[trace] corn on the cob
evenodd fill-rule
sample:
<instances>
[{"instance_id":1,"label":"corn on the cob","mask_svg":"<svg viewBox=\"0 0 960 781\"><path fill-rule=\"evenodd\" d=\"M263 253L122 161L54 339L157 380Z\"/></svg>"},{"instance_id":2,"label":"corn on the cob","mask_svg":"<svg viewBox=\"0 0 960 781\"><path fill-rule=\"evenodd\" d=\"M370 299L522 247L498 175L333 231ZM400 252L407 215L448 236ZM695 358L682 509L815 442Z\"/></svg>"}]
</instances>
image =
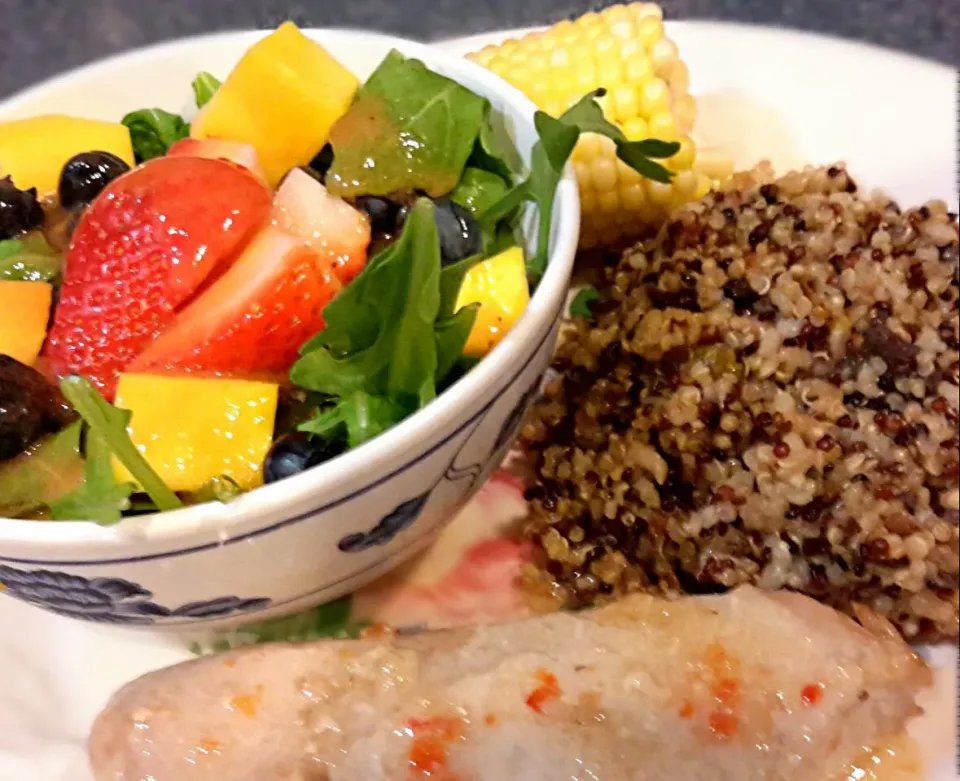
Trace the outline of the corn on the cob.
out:
<instances>
[{"instance_id":1,"label":"corn on the cob","mask_svg":"<svg viewBox=\"0 0 960 781\"><path fill-rule=\"evenodd\" d=\"M669 186L646 180L617 158L614 142L604 136L584 134L572 157L579 182L582 210L581 247L613 246L657 226L671 209L701 197L732 172L732 165L723 155L699 153L692 136L697 114L696 100L689 94L689 72L673 41L665 36L660 6L647 2L636 2L586 14L573 21L565 20L544 31L485 48L468 56L523 91L545 112L556 117L585 94L602 86L608 92L600 101L607 119L619 126L630 140L650 138L679 141L681 150L665 164L677 174Z\"/></svg>"}]
</instances>

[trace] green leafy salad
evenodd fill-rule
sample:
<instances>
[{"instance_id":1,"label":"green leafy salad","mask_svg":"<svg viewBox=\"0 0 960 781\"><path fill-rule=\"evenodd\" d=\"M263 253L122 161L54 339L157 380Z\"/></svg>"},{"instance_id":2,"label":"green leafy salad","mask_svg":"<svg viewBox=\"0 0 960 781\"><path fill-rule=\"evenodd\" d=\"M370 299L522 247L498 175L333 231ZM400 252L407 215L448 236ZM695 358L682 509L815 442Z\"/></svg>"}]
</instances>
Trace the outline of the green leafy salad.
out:
<instances>
[{"instance_id":1,"label":"green leafy salad","mask_svg":"<svg viewBox=\"0 0 960 781\"><path fill-rule=\"evenodd\" d=\"M191 85L199 112L193 120L153 107L124 116L136 166L97 186L115 195L135 189L148 211L134 215L142 223L164 224L167 231L135 232L136 219L115 220L118 198L95 195L71 210L77 223L69 250L57 252L34 229L0 242L0 279L49 285L53 291L49 329L39 361L0 366L0 396L28 410L16 420L0 418L0 432L14 431L16 445L0 453L0 516L113 524L132 514L171 510L202 501L229 501L244 491L297 474L376 437L428 404L487 354L519 317L547 269L554 201L566 165L582 133L596 133L614 140L619 158L645 177L667 183L672 175L659 161L676 153L679 145L655 140L630 142L602 113L597 89L556 119L538 111L533 118L538 138L524 166L503 116L483 97L415 60L392 51L362 86L345 69L329 75L329 84L343 84L343 107L324 134L310 128L330 111L276 78L275 104L295 131L322 140L300 161L286 159L296 138L281 146L266 129L229 122L260 104L239 69L222 82L204 72ZM98 272L134 301L141 263L177 258L167 234L205 237L205 213L216 230L225 231L215 209L236 191L235 215L258 214L256 225L225 253L212 277L169 265L170 280L195 287L164 305L172 316L152 314L153 332L137 321L146 305L91 313L84 311L86 266L119 246L130 252ZM168 178L194 176L193 166L213 196L195 207L176 198L201 198ZM209 421L223 418L226 404L253 412L230 419L230 437L213 438ZM204 456L173 468L172 440ZM535 209L536 234L530 251L520 228L526 209ZM111 334L141 332L149 334L144 342L115 349ZM300 64L295 44L277 71ZM236 470L240 450L254 470ZM281 312L286 319L271 321L264 313ZM111 226L94 235L88 225ZM317 241L317 224L328 231Z\"/></svg>"}]
</instances>

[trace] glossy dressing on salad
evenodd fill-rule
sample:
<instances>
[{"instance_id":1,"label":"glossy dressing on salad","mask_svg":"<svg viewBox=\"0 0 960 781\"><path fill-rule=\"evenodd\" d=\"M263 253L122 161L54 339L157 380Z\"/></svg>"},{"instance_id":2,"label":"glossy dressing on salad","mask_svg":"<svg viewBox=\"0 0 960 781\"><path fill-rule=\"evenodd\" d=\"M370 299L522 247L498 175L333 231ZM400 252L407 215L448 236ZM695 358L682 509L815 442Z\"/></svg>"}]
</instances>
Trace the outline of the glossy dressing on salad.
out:
<instances>
[{"instance_id":1,"label":"glossy dressing on salad","mask_svg":"<svg viewBox=\"0 0 960 781\"><path fill-rule=\"evenodd\" d=\"M0 434L17 446L0 456L0 515L115 524L129 515L218 500L297 474L370 440L426 406L499 343L521 316L546 266L554 193L577 140L585 130L611 137L626 165L666 182L672 173L654 160L674 155L679 145L653 140L631 142L604 117L593 91L559 117L537 114L539 138L526 168L490 101L400 52L391 52L364 83L289 22L251 47L224 81L203 72L192 83L198 114L189 119L156 107L129 112L120 122L96 122L72 117L41 117L0 124L0 166L15 173L0 182L0 196L9 207L0 226L0 311L18 304L17 324L0 324L0 351L16 359L2 379L8 407L22 412L0 414ZM537 251L526 254L517 219L526 202L540 211ZM46 414L29 388L43 385L68 414L74 430ZM49 467L71 479L48 479Z\"/></svg>"}]
</instances>

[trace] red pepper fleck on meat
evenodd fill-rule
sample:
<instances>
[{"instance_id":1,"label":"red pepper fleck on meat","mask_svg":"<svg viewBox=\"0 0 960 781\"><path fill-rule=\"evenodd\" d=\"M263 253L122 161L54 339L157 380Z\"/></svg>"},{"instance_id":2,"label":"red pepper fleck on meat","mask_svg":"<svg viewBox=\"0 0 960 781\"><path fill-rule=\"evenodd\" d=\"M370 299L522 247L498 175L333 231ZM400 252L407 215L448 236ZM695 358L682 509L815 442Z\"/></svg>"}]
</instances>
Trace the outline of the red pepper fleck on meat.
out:
<instances>
[{"instance_id":1,"label":"red pepper fleck on meat","mask_svg":"<svg viewBox=\"0 0 960 781\"><path fill-rule=\"evenodd\" d=\"M710 713L708 722L711 730L718 739L724 741L732 739L737 733L739 725L738 718L729 710L724 708L715 710Z\"/></svg>"},{"instance_id":2,"label":"red pepper fleck on meat","mask_svg":"<svg viewBox=\"0 0 960 781\"><path fill-rule=\"evenodd\" d=\"M801 698L804 705L808 707L814 706L820 703L823 697L823 688L818 684L811 684L804 687L801 693Z\"/></svg>"},{"instance_id":3,"label":"red pepper fleck on meat","mask_svg":"<svg viewBox=\"0 0 960 781\"><path fill-rule=\"evenodd\" d=\"M561 691L556 677L551 673L543 669L537 670L537 677L541 684L532 691L526 700L527 706L538 713L543 713L543 706L547 703L560 697Z\"/></svg>"},{"instance_id":4,"label":"red pepper fleck on meat","mask_svg":"<svg viewBox=\"0 0 960 781\"><path fill-rule=\"evenodd\" d=\"M447 763L449 746L463 737L463 720L457 718L438 717L427 719L412 719L406 724L413 736L408 756L410 770L409 781L419 781L424 778L433 781L458 781L457 776L449 770Z\"/></svg>"},{"instance_id":5,"label":"red pepper fleck on meat","mask_svg":"<svg viewBox=\"0 0 960 781\"><path fill-rule=\"evenodd\" d=\"M716 700L723 705L731 707L735 707L739 700L739 684L735 679L729 678L723 678L716 682L713 688L712 692Z\"/></svg>"},{"instance_id":6,"label":"red pepper fleck on meat","mask_svg":"<svg viewBox=\"0 0 960 781\"><path fill-rule=\"evenodd\" d=\"M740 703L739 662L729 654L725 647L719 643L711 643L706 650L706 664L712 675L710 691L717 705L708 715L708 726L717 739L726 741L736 736L739 726L739 717L736 712Z\"/></svg>"},{"instance_id":7,"label":"red pepper fleck on meat","mask_svg":"<svg viewBox=\"0 0 960 781\"><path fill-rule=\"evenodd\" d=\"M362 639L369 640L381 640L390 637L394 634L394 629L388 625L380 622L375 622L361 632Z\"/></svg>"},{"instance_id":8,"label":"red pepper fleck on meat","mask_svg":"<svg viewBox=\"0 0 960 781\"><path fill-rule=\"evenodd\" d=\"M679 710L679 714L680 718L685 719L689 719L693 717L694 713L694 707L692 703L688 700L684 700Z\"/></svg>"}]
</instances>

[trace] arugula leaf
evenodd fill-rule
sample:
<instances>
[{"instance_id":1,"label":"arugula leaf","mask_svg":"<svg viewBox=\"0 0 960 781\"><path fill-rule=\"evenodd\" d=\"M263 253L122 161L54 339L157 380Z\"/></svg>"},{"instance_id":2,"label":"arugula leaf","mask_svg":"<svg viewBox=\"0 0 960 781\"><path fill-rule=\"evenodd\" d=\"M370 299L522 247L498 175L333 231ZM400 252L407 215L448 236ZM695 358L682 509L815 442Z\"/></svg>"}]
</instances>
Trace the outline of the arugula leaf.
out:
<instances>
[{"instance_id":1,"label":"arugula leaf","mask_svg":"<svg viewBox=\"0 0 960 781\"><path fill-rule=\"evenodd\" d=\"M191 85L194 93L196 105L198 109L206 105L220 86L221 82L209 72L202 71L196 76Z\"/></svg>"},{"instance_id":2,"label":"arugula leaf","mask_svg":"<svg viewBox=\"0 0 960 781\"><path fill-rule=\"evenodd\" d=\"M438 318L444 318L452 316L456 310L456 302L464 279L469 271L483 259L478 254L441 268L439 283L440 299L438 310Z\"/></svg>"},{"instance_id":3,"label":"arugula leaf","mask_svg":"<svg viewBox=\"0 0 960 781\"><path fill-rule=\"evenodd\" d=\"M618 127L607 120L595 98L603 97L607 91L603 89L599 89L586 96L571 107L559 120L565 123L577 127L581 133L591 132L607 136L616 143L618 157L644 177L662 183L668 183L672 178L672 173L662 165L654 162L651 158L665 159L673 156L679 150L679 144L655 139L647 139L630 142Z\"/></svg>"},{"instance_id":4,"label":"arugula leaf","mask_svg":"<svg viewBox=\"0 0 960 781\"><path fill-rule=\"evenodd\" d=\"M398 241L386 247L371 259L361 273L349 284L350 298L348 302L341 301L346 291L341 292L324 310L325 329L306 342L300 349L300 354L304 355L326 347L334 354L343 355L358 352L371 346L376 339L380 329L379 321L380 311L378 300L378 292L372 283L379 269L393 263L398 255L405 251ZM333 324L331 328L331 310L333 314Z\"/></svg>"},{"instance_id":5,"label":"arugula leaf","mask_svg":"<svg viewBox=\"0 0 960 781\"><path fill-rule=\"evenodd\" d=\"M88 427L85 444L85 469L83 482L74 490L50 503L52 519L61 521L90 520L102 525L108 525L121 521L124 511L130 509L130 497L135 487L130 483L117 483L114 476L111 450L107 441L98 430Z\"/></svg>"},{"instance_id":6,"label":"arugula leaf","mask_svg":"<svg viewBox=\"0 0 960 781\"><path fill-rule=\"evenodd\" d=\"M148 160L165 155L171 145L189 135L190 126L181 116L156 108L135 111L127 114L121 121L130 131L134 154L137 164Z\"/></svg>"},{"instance_id":7,"label":"arugula leaf","mask_svg":"<svg viewBox=\"0 0 960 781\"><path fill-rule=\"evenodd\" d=\"M41 235L31 235L23 238L0 241L0 280L21 281L41 281L54 282L59 279L62 269L62 256L48 244Z\"/></svg>"},{"instance_id":8,"label":"arugula leaf","mask_svg":"<svg viewBox=\"0 0 960 781\"><path fill-rule=\"evenodd\" d=\"M339 413L346 428L348 447L353 448L377 436L401 421L415 410L384 397L358 392L342 400L339 405Z\"/></svg>"},{"instance_id":9,"label":"arugula leaf","mask_svg":"<svg viewBox=\"0 0 960 781\"><path fill-rule=\"evenodd\" d=\"M476 217L482 215L503 198L509 188L507 183L500 175L478 168L468 167L464 169L460 180L455 189L449 195L450 200L462 206Z\"/></svg>"},{"instance_id":10,"label":"arugula leaf","mask_svg":"<svg viewBox=\"0 0 960 781\"><path fill-rule=\"evenodd\" d=\"M511 186L523 170L523 164L507 126L504 114L493 109L489 101L485 101L483 122L472 153L468 161L468 165L497 174Z\"/></svg>"},{"instance_id":11,"label":"arugula leaf","mask_svg":"<svg viewBox=\"0 0 960 781\"><path fill-rule=\"evenodd\" d=\"M436 376L437 383L443 382L454 368L462 355L471 331L476 320L480 307L480 303L473 303L462 308L452 315L438 320L435 327L437 352L438 357Z\"/></svg>"},{"instance_id":12,"label":"arugula leaf","mask_svg":"<svg viewBox=\"0 0 960 781\"><path fill-rule=\"evenodd\" d=\"M420 61L406 58L397 51L391 51L361 88L354 104L333 126L329 139L335 157L326 179L328 190L339 197L356 197L362 195L394 196L418 191L437 198L448 193L456 186L484 123L487 101L462 85L430 70Z\"/></svg>"},{"instance_id":13,"label":"arugula leaf","mask_svg":"<svg viewBox=\"0 0 960 781\"><path fill-rule=\"evenodd\" d=\"M541 146L551 167L556 170L561 172L574 149L579 139L581 131L578 126L566 122L563 117L559 119L555 119L543 112L536 112L534 119L534 124L539 136Z\"/></svg>"},{"instance_id":14,"label":"arugula leaf","mask_svg":"<svg viewBox=\"0 0 960 781\"><path fill-rule=\"evenodd\" d=\"M670 182L674 174L651 158L671 158L679 149L679 144L651 139L634 142L628 141L620 129L606 120L596 99L605 95L605 90L599 89L587 95L556 119L542 112L535 113L535 125L540 139L532 150L530 172L528 178L516 185L482 215L481 222L486 228L497 223L527 201L536 202L538 209L538 232L536 252L528 259L528 276L535 284L545 269L548 255L554 198L565 166L581 134L585 132L599 133L612 139L616 145L618 157L643 176L662 183Z\"/></svg>"},{"instance_id":15,"label":"arugula leaf","mask_svg":"<svg viewBox=\"0 0 960 781\"><path fill-rule=\"evenodd\" d=\"M3 464L0 469L0 516L15 517L43 508L62 495L75 488L82 477L84 464L80 453L80 438L82 422L78 420L44 440L29 451Z\"/></svg>"},{"instance_id":16,"label":"arugula leaf","mask_svg":"<svg viewBox=\"0 0 960 781\"><path fill-rule=\"evenodd\" d=\"M299 424L297 430L330 440L339 439L345 424L338 401L334 406L318 409L314 417Z\"/></svg>"},{"instance_id":17,"label":"arugula leaf","mask_svg":"<svg viewBox=\"0 0 960 781\"><path fill-rule=\"evenodd\" d=\"M377 436L404 419L415 410L398 404L383 396L375 396L362 391L357 391L339 400L335 406L318 411L315 417L299 425L298 430L329 440L345 439L349 448L354 448Z\"/></svg>"},{"instance_id":18,"label":"arugula leaf","mask_svg":"<svg viewBox=\"0 0 960 781\"><path fill-rule=\"evenodd\" d=\"M569 312L571 317L582 317L592 319L593 315L591 304L599 298L599 293L594 287L585 287L578 291L570 305Z\"/></svg>"},{"instance_id":19,"label":"arugula leaf","mask_svg":"<svg viewBox=\"0 0 960 781\"><path fill-rule=\"evenodd\" d=\"M460 359L479 310L479 304L471 304L456 311L456 304L464 278L471 268L483 259L479 256L472 256L442 268L440 275L440 303L435 329L435 335L438 357L436 379L438 385L444 381Z\"/></svg>"},{"instance_id":20,"label":"arugula leaf","mask_svg":"<svg viewBox=\"0 0 960 781\"><path fill-rule=\"evenodd\" d=\"M131 414L128 410L119 409L108 403L94 386L85 378L75 375L69 375L61 380L61 391L86 424L88 428L86 453L88 470L86 483L94 483L87 490L96 489L113 498L108 485L114 485L113 471L109 456L114 455L126 468L152 500L161 512L182 507L182 502L153 470L131 440L126 430ZM95 457L105 462L95 464L95 472L90 473L91 445Z\"/></svg>"},{"instance_id":21,"label":"arugula leaf","mask_svg":"<svg viewBox=\"0 0 960 781\"><path fill-rule=\"evenodd\" d=\"M295 385L335 397L344 397L358 391L385 397L402 406L413 404L423 406L435 396L437 355L433 332L440 305L440 269L439 242L433 217L433 203L420 198L411 210L401 237L371 261L361 274L330 303L324 311L326 328L302 348L302 356L293 366L290 376Z\"/></svg>"},{"instance_id":22,"label":"arugula leaf","mask_svg":"<svg viewBox=\"0 0 960 781\"><path fill-rule=\"evenodd\" d=\"M493 257L514 246L523 246L524 239L520 232L517 218L518 212L501 220L491 232L484 229L484 254L486 258Z\"/></svg>"}]
</instances>

